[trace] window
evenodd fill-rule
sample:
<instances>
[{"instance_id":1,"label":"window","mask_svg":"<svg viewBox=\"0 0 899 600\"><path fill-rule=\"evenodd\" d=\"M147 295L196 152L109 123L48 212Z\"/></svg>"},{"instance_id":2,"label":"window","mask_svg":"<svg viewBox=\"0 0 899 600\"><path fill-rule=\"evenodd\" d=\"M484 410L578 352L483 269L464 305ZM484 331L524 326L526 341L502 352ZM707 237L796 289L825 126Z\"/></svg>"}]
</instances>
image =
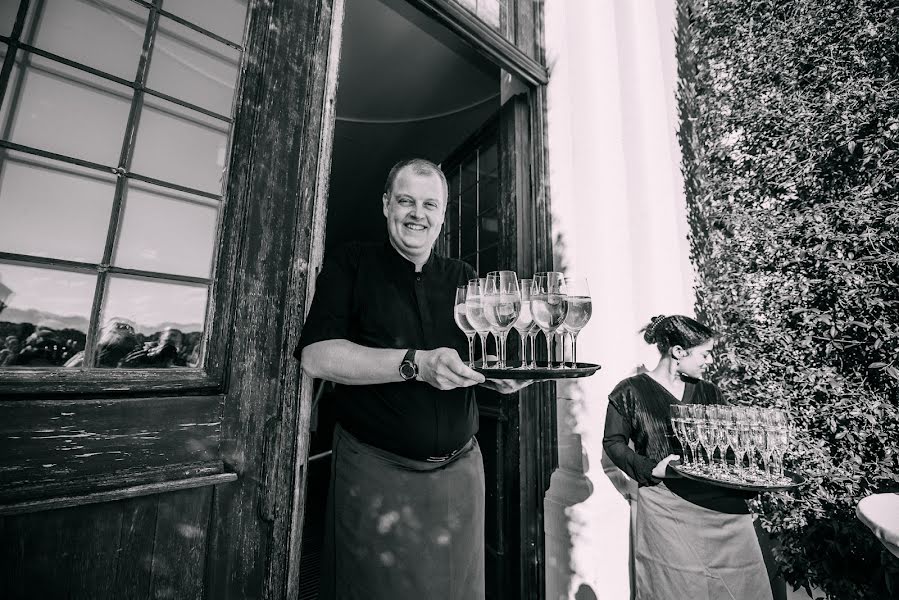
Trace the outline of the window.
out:
<instances>
[{"instance_id":1,"label":"window","mask_svg":"<svg viewBox=\"0 0 899 600\"><path fill-rule=\"evenodd\" d=\"M448 256L466 261L481 275L499 268L500 228L498 207L499 189L498 148L498 127L495 119L462 146L441 166L447 177L449 192L444 230L440 250Z\"/></svg>"},{"instance_id":2,"label":"window","mask_svg":"<svg viewBox=\"0 0 899 600\"><path fill-rule=\"evenodd\" d=\"M463 7L481 20L495 29L499 30L501 21L501 14L505 15L507 9L506 0L453 0L459 5Z\"/></svg>"},{"instance_id":3,"label":"window","mask_svg":"<svg viewBox=\"0 0 899 600\"><path fill-rule=\"evenodd\" d=\"M210 289L218 237L248 0L20 0L0 3L0 263L0 372L34 368L89 371L104 369L202 368Z\"/></svg>"}]
</instances>

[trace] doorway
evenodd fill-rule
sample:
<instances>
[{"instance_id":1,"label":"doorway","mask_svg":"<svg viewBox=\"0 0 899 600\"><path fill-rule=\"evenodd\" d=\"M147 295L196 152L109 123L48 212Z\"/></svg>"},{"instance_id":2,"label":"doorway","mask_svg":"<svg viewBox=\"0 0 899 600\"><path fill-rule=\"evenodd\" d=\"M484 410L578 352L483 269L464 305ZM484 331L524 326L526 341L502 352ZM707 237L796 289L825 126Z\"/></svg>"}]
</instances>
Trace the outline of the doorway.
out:
<instances>
[{"instance_id":1,"label":"doorway","mask_svg":"<svg viewBox=\"0 0 899 600\"><path fill-rule=\"evenodd\" d=\"M450 31L403 0L346 0L345 6L326 221L325 255L349 241L386 241L387 234L380 201L389 167L403 158L424 157L443 166L450 184L450 200L441 249L447 254L464 258L485 274L488 264L468 241L478 236L480 230L496 231L497 203L499 195L497 143L491 144L494 160L464 161L462 155L476 141L499 134L495 125L500 108L500 69ZM325 506L331 466L330 453L334 421L328 384L316 380L309 450L305 514L300 565L300 599L317 598ZM479 193L493 198L494 212L475 209L473 220L452 217L462 214L462 194ZM503 469L504 461L492 462L484 443L488 497L505 498L505 494L492 492L491 485L505 480L496 468ZM499 577L492 573L488 557L488 586ZM462 237L466 238L466 255L460 254ZM498 563L502 560L502 551L493 547ZM501 526L488 517L488 528Z\"/></svg>"}]
</instances>

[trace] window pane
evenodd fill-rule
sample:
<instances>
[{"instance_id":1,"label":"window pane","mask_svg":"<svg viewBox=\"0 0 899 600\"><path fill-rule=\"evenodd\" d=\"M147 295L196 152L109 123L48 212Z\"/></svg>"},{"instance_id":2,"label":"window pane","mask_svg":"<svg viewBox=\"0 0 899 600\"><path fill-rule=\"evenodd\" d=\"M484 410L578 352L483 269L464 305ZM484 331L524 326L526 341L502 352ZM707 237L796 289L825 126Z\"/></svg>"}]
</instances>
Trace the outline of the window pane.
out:
<instances>
[{"instance_id":1,"label":"window pane","mask_svg":"<svg viewBox=\"0 0 899 600\"><path fill-rule=\"evenodd\" d=\"M489 210L495 210L497 205L498 193L498 183L495 181L491 181L488 179L484 179L479 186L479 202L480 212L483 213Z\"/></svg>"},{"instance_id":2,"label":"window pane","mask_svg":"<svg viewBox=\"0 0 899 600\"><path fill-rule=\"evenodd\" d=\"M19 367L48 367L61 366L77 357L84 346L96 281L95 275L64 270L0 263L0 306L7 305L0 313L0 368Z\"/></svg>"},{"instance_id":3,"label":"window pane","mask_svg":"<svg viewBox=\"0 0 899 600\"><path fill-rule=\"evenodd\" d=\"M197 286L122 276L110 276L101 321L102 325L97 350L97 366L101 368L159 368L200 366L202 336L208 290L207 286Z\"/></svg>"},{"instance_id":4,"label":"window pane","mask_svg":"<svg viewBox=\"0 0 899 600\"><path fill-rule=\"evenodd\" d=\"M488 176L495 177L498 166L498 151L496 141L493 141L490 145L479 148L479 167L482 182Z\"/></svg>"},{"instance_id":5,"label":"window pane","mask_svg":"<svg viewBox=\"0 0 899 600\"><path fill-rule=\"evenodd\" d=\"M475 252L477 249L477 214L476 210L477 202L477 186L473 185L467 190L462 192L462 205L460 230L461 238L461 254L463 257Z\"/></svg>"},{"instance_id":6,"label":"window pane","mask_svg":"<svg viewBox=\"0 0 899 600\"><path fill-rule=\"evenodd\" d=\"M204 28L233 42L240 44L243 38L248 0L165 0L164 9L169 12Z\"/></svg>"},{"instance_id":7,"label":"window pane","mask_svg":"<svg viewBox=\"0 0 899 600\"><path fill-rule=\"evenodd\" d=\"M34 38L28 43L39 48L131 81L135 78L141 53L148 15L147 9L129 0L44 0L43 9ZM41 2L32 3L39 7Z\"/></svg>"},{"instance_id":8,"label":"window pane","mask_svg":"<svg viewBox=\"0 0 899 600\"><path fill-rule=\"evenodd\" d=\"M168 19L161 18L150 66L147 87L213 111L224 116L230 116L239 66L240 52Z\"/></svg>"},{"instance_id":9,"label":"window pane","mask_svg":"<svg viewBox=\"0 0 899 600\"><path fill-rule=\"evenodd\" d=\"M0 123L3 138L22 144L107 165L118 164L132 96L131 89L27 53L18 53L3 106L0 110Z\"/></svg>"},{"instance_id":10,"label":"window pane","mask_svg":"<svg viewBox=\"0 0 899 600\"><path fill-rule=\"evenodd\" d=\"M218 202L136 182L130 182L125 202L125 210L114 263L118 266L143 270L208 278L211 271L218 213Z\"/></svg>"},{"instance_id":11,"label":"window pane","mask_svg":"<svg viewBox=\"0 0 899 600\"><path fill-rule=\"evenodd\" d=\"M133 161L131 167L134 172L196 189L221 194L223 172L227 147L228 126L221 121L172 103L146 95L139 125Z\"/></svg>"},{"instance_id":12,"label":"window pane","mask_svg":"<svg viewBox=\"0 0 899 600\"><path fill-rule=\"evenodd\" d=\"M114 175L15 152L0 152L0 251L94 263L101 262L106 239L116 182Z\"/></svg>"},{"instance_id":13,"label":"window pane","mask_svg":"<svg viewBox=\"0 0 899 600\"><path fill-rule=\"evenodd\" d=\"M498 218L495 209L489 211L481 217L479 224L480 228L479 249L483 249L498 243L499 239L499 229Z\"/></svg>"},{"instance_id":14,"label":"window pane","mask_svg":"<svg viewBox=\"0 0 899 600\"><path fill-rule=\"evenodd\" d=\"M5 0L0 3L0 34L8 37L11 36L18 10L19 4L19 0Z\"/></svg>"},{"instance_id":15,"label":"window pane","mask_svg":"<svg viewBox=\"0 0 899 600\"><path fill-rule=\"evenodd\" d=\"M500 13L505 10L505 0L455 0L456 3L478 16L481 20L494 28L498 29L500 25Z\"/></svg>"}]
</instances>

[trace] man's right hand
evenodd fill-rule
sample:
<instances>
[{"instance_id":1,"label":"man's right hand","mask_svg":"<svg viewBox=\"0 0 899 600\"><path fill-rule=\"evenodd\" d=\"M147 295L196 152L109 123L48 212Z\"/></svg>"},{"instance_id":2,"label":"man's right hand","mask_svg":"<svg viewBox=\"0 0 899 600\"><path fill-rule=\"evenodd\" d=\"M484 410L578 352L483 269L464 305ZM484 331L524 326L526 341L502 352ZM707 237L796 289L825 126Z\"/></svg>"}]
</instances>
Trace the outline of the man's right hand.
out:
<instances>
[{"instance_id":1,"label":"man's right hand","mask_svg":"<svg viewBox=\"0 0 899 600\"><path fill-rule=\"evenodd\" d=\"M418 379L427 383L440 390L448 390L460 387L468 387L485 382L485 377L467 366L461 359L457 351L450 348L443 347L432 350L419 350L416 354L416 360L419 370Z\"/></svg>"}]
</instances>

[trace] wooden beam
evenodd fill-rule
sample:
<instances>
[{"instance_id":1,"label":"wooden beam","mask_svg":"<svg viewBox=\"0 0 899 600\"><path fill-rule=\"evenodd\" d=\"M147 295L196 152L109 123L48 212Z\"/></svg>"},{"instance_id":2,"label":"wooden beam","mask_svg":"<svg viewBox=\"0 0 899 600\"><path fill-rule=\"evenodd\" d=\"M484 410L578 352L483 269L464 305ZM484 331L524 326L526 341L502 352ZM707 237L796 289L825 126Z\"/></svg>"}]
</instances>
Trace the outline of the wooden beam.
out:
<instances>
[{"instance_id":1,"label":"wooden beam","mask_svg":"<svg viewBox=\"0 0 899 600\"><path fill-rule=\"evenodd\" d=\"M180 490L220 484L231 482L237 480L237 475L233 473L220 473L201 477L195 477L119 488L107 491L80 495L61 496L47 499L26 501L10 504L0 504L0 516L18 515L83 505L115 501L124 499L176 491Z\"/></svg>"}]
</instances>

